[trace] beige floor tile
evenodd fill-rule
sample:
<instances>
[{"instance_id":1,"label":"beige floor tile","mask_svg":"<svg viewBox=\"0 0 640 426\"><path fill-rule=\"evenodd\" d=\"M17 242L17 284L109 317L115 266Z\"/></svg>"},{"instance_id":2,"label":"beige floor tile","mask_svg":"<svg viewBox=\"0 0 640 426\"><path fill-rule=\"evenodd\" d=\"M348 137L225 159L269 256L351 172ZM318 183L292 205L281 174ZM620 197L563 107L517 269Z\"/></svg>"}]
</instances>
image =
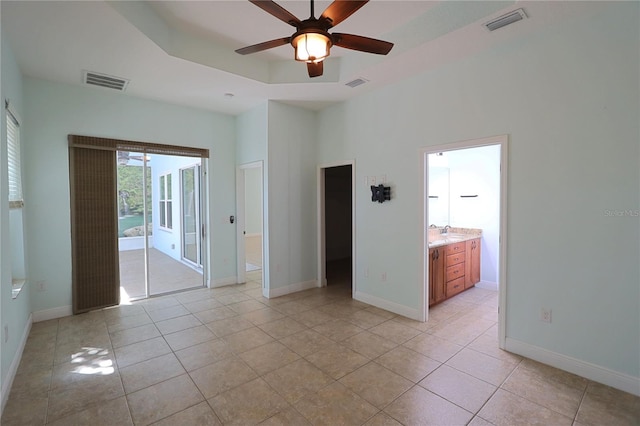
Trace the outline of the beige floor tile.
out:
<instances>
[{"instance_id":1,"label":"beige floor tile","mask_svg":"<svg viewBox=\"0 0 640 426\"><path fill-rule=\"evenodd\" d=\"M235 333L224 337L224 339L234 353L238 354L254 348L274 341L274 339L256 327L252 327L252 328Z\"/></svg>"},{"instance_id":2,"label":"beige floor tile","mask_svg":"<svg viewBox=\"0 0 640 426\"><path fill-rule=\"evenodd\" d=\"M233 355L233 353L225 341L221 339L215 339L174 352L186 370L190 372L197 369L213 363Z\"/></svg>"},{"instance_id":3,"label":"beige floor tile","mask_svg":"<svg viewBox=\"0 0 640 426\"><path fill-rule=\"evenodd\" d=\"M348 347L370 359L374 359L396 347L397 344L376 334L371 333L367 331L363 332L348 338L342 341L341 344Z\"/></svg>"},{"instance_id":4,"label":"beige floor tile","mask_svg":"<svg viewBox=\"0 0 640 426\"><path fill-rule=\"evenodd\" d=\"M572 426L572 419L555 412L504 390L498 389L492 397L477 415L491 423L499 426L538 425L545 426L549 425L560 426Z\"/></svg>"},{"instance_id":5,"label":"beige floor tile","mask_svg":"<svg viewBox=\"0 0 640 426\"><path fill-rule=\"evenodd\" d=\"M94 404L111 400L124 395L124 391L120 376L116 373L103 376L95 376L87 375L88 377L64 387L60 387L49 392L49 403L47 413L47 421L51 422L81 411Z\"/></svg>"},{"instance_id":6,"label":"beige floor tile","mask_svg":"<svg viewBox=\"0 0 640 426\"><path fill-rule=\"evenodd\" d=\"M364 329L350 322L340 319L336 319L313 327L314 330L334 341L338 342L364 331Z\"/></svg>"},{"instance_id":7,"label":"beige floor tile","mask_svg":"<svg viewBox=\"0 0 640 426\"><path fill-rule=\"evenodd\" d=\"M415 386L405 393L387 407L385 408L384 412L405 425L466 425L473 416L473 414L451 403L419 386Z\"/></svg>"},{"instance_id":8,"label":"beige floor tile","mask_svg":"<svg viewBox=\"0 0 640 426\"><path fill-rule=\"evenodd\" d=\"M429 334L421 334L402 345L419 353L440 362L445 362L462 349L462 346L456 344Z\"/></svg>"},{"instance_id":9,"label":"beige floor tile","mask_svg":"<svg viewBox=\"0 0 640 426\"><path fill-rule=\"evenodd\" d=\"M154 385L128 395L127 399L134 423L137 425L147 425L181 411L204 400L202 395L187 374L185 374Z\"/></svg>"},{"instance_id":10,"label":"beige floor tile","mask_svg":"<svg viewBox=\"0 0 640 426\"><path fill-rule=\"evenodd\" d=\"M263 309L241 314L240 316L245 319L249 321L255 325L260 325L264 324L284 318L285 318L285 315L273 309L268 307L264 307Z\"/></svg>"},{"instance_id":11,"label":"beige floor tile","mask_svg":"<svg viewBox=\"0 0 640 426\"><path fill-rule=\"evenodd\" d=\"M401 426L403 425L383 412L380 412L367 422L366 422L364 426Z\"/></svg>"},{"instance_id":12,"label":"beige floor tile","mask_svg":"<svg viewBox=\"0 0 640 426\"><path fill-rule=\"evenodd\" d=\"M535 403L572 418L575 417L581 402L586 386L586 380L583 386L577 388L564 383L554 378L552 374L542 374L538 371L526 368L521 365L515 370L501 386L504 389Z\"/></svg>"},{"instance_id":13,"label":"beige floor tile","mask_svg":"<svg viewBox=\"0 0 640 426\"><path fill-rule=\"evenodd\" d=\"M166 335L164 337L166 341L174 352L206 341L216 339L215 334L209 330L206 326L202 325L196 327L190 328L179 332Z\"/></svg>"},{"instance_id":14,"label":"beige floor tile","mask_svg":"<svg viewBox=\"0 0 640 426\"><path fill-rule=\"evenodd\" d=\"M184 330L189 328L196 327L202 325L202 322L192 315L186 315L179 317L170 319L157 322L155 324L159 331L164 335L173 333Z\"/></svg>"},{"instance_id":15,"label":"beige floor tile","mask_svg":"<svg viewBox=\"0 0 640 426\"><path fill-rule=\"evenodd\" d=\"M156 322L189 314L190 312L184 306L180 305L176 305L168 307L149 311L148 312L149 315L154 322Z\"/></svg>"},{"instance_id":16,"label":"beige floor tile","mask_svg":"<svg viewBox=\"0 0 640 426\"><path fill-rule=\"evenodd\" d=\"M209 399L217 395L254 379L257 377L256 373L243 361L237 357L233 356L221 360L196 370L191 371L189 374L205 398Z\"/></svg>"},{"instance_id":17,"label":"beige floor tile","mask_svg":"<svg viewBox=\"0 0 640 426\"><path fill-rule=\"evenodd\" d=\"M618 426L635 425L640 425L640 397L602 385L597 383L591 382L588 386L576 418L577 421L585 425L614 425Z\"/></svg>"},{"instance_id":18,"label":"beige floor tile","mask_svg":"<svg viewBox=\"0 0 640 426\"><path fill-rule=\"evenodd\" d=\"M338 379L366 364L369 360L364 356L340 344L331 342L333 343L325 346L320 350L304 357L310 362L333 378Z\"/></svg>"},{"instance_id":19,"label":"beige floor tile","mask_svg":"<svg viewBox=\"0 0 640 426\"><path fill-rule=\"evenodd\" d=\"M224 306L220 307L194 313L194 316L199 319L203 323L207 323L215 321L238 316L238 314L232 310Z\"/></svg>"},{"instance_id":20,"label":"beige floor tile","mask_svg":"<svg viewBox=\"0 0 640 426\"><path fill-rule=\"evenodd\" d=\"M90 380L95 380L97 377L113 375L116 371L116 367L114 354L106 350L88 350L75 358L73 362L58 365L53 368L50 380L50 389L53 390L62 387L81 383Z\"/></svg>"},{"instance_id":21,"label":"beige floor tile","mask_svg":"<svg viewBox=\"0 0 640 426\"><path fill-rule=\"evenodd\" d=\"M123 368L130 365L166 354L170 353L171 349L162 337L159 337L152 339L115 349L115 352L118 368Z\"/></svg>"},{"instance_id":22,"label":"beige floor tile","mask_svg":"<svg viewBox=\"0 0 640 426\"><path fill-rule=\"evenodd\" d=\"M115 332L110 335L113 348L116 348L161 336L160 333L154 324L147 324L139 327L131 328Z\"/></svg>"},{"instance_id":23,"label":"beige floor tile","mask_svg":"<svg viewBox=\"0 0 640 426\"><path fill-rule=\"evenodd\" d=\"M222 424L207 402L202 402L198 404L165 418L158 422L154 423L154 426L178 426L182 425L189 426L222 426Z\"/></svg>"},{"instance_id":24,"label":"beige floor tile","mask_svg":"<svg viewBox=\"0 0 640 426\"><path fill-rule=\"evenodd\" d=\"M310 310L291 315L290 317L304 325L311 328L334 319L333 317L327 314L316 309Z\"/></svg>"},{"instance_id":25,"label":"beige floor tile","mask_svg":"<svg viewBox=\"0 0 640 426\"><path fill-rule=\"evenodd\" d=\"M36 399L47 398L49 389L51 384L53 368L51 366L45 367L23 365L22 362L17 372L8 398L27 399L32 398Z\"/></svg>"},{"instance_id":26,"label":"beige floor tile","mask_svg":"<svg viewBox=\"0 0 640 426\"><path fill-rule=\"evenodd\" d=\"M397 316L398 315L394 313L377 307L371 306L367 306L364 310L372 313L385 318L386 319L391 319Z\"/></svg>"},{"instance_id":27,"label":"beige floor tile","mask_svg":"<svg viewBox=\"0 0 640 426\"><path fill-rule=\"evenodd\" d=\"M275 309L286 315L292 315L307 311L313 309L313 307L299 302L300 301L293 300L293 301L282 303L274 306L274 310Z\"/></svg>"},{"instance_id":28,"label":"beige floor tile","mask_svg":"<svg viewBox=\"0 0 640 426\"><path fill-rule=\"evenodd\" d=\"M414 385L414 383L406 379L378 364L374 362L369 363L342 378L338 381L373 405L381 409L386 406Z\"/></svg>"},{"instance_id":29,"label":"beige floor tile","mask_svg":"<svg viewBox=\"0 0 640 426\"><path fill-rule=\"evenodd\" d=\"M359 310L345 317L345 320L360 327L360 328L367 329L377 326L391 318L394 318L386 315L380 315L375 312L387 312L380 310L376 311L372 311L367 309L362 309L364 310Z\"/></svg>"},{"instance_id":30,"label":"beige floor tile","mask_svg":"<svg viewBox=\"0 0 640 426\"><path fill-rule=\"evenodd\" d=\"M133 328L152 323L151 317L146 313L142 307L137 307L141 311L135 314L123 316L114 316L107 320L107 325L109 333L113 333L131 328Z\"/></svg>"},{"instance_id":31,"label":"beige floor tile","mask_svg":"<svg viewBox=\"0 0 640 426\"><path fill-rule=\"evenodd\" d=\"M441 365L441 363L412 350L402 346L398 346L375 360L379 364L415 383L417 383Z\"/></svg>"},{"instance_id":32,"label":"beige floor tile","mask_svg":"<svg viewBox=\"0 0 640 426\"><path fill-rule=\"evenodd\" d=\"M487 421L476 415L468 424L467 426L492 426L493 424ZM573 426L580 426L575 424L574 424Z\"/></svg>"},{"instance_id":33,"label":"beige floor tile","mask_svg":"<svg viewBox=\"0 0 640 426\"><path fill-rule=\"evenodd\" d=\"M216 300L223 305L229 305L242 302L244 301L253 300L252 298L247 295L236 290L232 293L227 294L220 296L216 296Z\"/></svg>"},{"instance_id":34,"label":"beige floor tile","mask_svg":"<svg viewBox=\"0 0 640 426\"><path fill-rule=\"evenodd\" d=\"M452 368L446 365L442 365L419 383L421 386L455 404L473 413L477 412L493 394L497 389L495 386Z\"/></svg>"},{"instance_id":35,"label":"beige floor tile","mask_svg":"<svg viewBox=\"0 0 640 426\"><path fill-rule=\"evenodd\" d=\"M286 337L280 340L283 344L295 352L302 356L306 356L317 352L326 346L334 343L333 341L312 330L307 329L295 334Z\"/></svg>"},{"instance_id":36,"label":"beige floor tile","mask_svg":"<svg viewBox=\"0 0 640 426\"><path fill-rule=\"evenodd\" d=\"M254 324L247 320L240 317L232 317L207 323L206 325L216 336L221 337L254 327Z\"/></svg>"},{"instance_id":37,"label":"beige floor tile","mask_svg":"<svg viewBox=\"0 0 640 426\"><path fill-rule=\"evenodd\" d=\"M123 396L106 402L92 405L91 407L79 412L50 423L49 425L57 426L80 425L86 425L90 424L96 426L118 426L133 425L133 423L125 397Z\"/></svg>"},{"instance_id":38,"label":"beige floor tile","mask_svg":"<svg viewBox=\"0 0 640 426\"><path fill-rule=\"evenodd\" d=\"M322 389L316 393L308 396L300 400L294 404L295 408L314 425L359 425L364 423L373 417L378 411L375 407L367 402L338 382L334 383Z\"/></svg>"},{"instance_id":39,"label":"beige floor tile","mask_svg":"<svg viewBox=\"0 0 640 426\"><path fill-rule=\"evenodd\" d=\"M70 342L62 344L58 343L56 346L54 360L54 364L61 364L69 362L73 362L76 358L81 357L88 352L96 350L107 350L111 352L112 350L111 342L107 334L89 338L76 342Z\"/></svg>"},{"instance_id":40,"label":"beige floor tile","mask_svg":"<svg viewBox=\"0 0 640 426\"><path fill-rule=\"evenodd\" d=\"M174 354L171 353L120 369L120 373L126 394L128 394L166 380L183 374L186 372Z\"/></svg>"},{"instance_id":41,"label":"beige floor tile","mask_svg":"<svg viewBox=\"0 0 640 426\"><path fill-rule=\"evenodd\" d=\"M499 387L502 383L517 366L516 362L500 360L470 349L465 348L459 352L445 363L449 366L492 384Z\"/></svg>"},{"instance_id":42,"label":"beige floor tile","mask_svg":"<svg viewBox=\"0 0 640 426\"><path fill-rule=\"evenodd\" d=\"M268 418L289 407L289 404L278 394L263 380L259 378L218 395L208 401L215 412L225 425L243 425L256 424Z\"/></svg>"},{"instance_id":43,"label":"beige floor tile","mask_svg":"<svg viewBox=\"0 0 640 426\"><path fill-rule=\"evenodd\" d=\"M291 425L300 426L312 426L297 410L290 406L288 408L281 411L270 417L264 421L259 424L262 426L293 426Z\"/></svg>"},{"instance_id":44,"label":"beige floor tile","mask_svg":"<svg viewBox=\"0 0 640 426\"><path fill-rule=\"evenodd\" d=\"M393 317L393 321L397 322L415 329L421 332L424 332L431 329L435 327L435 323L431 322L427 322L417 321L406 317L400 316Z\"/></svg>"},{"instance_id":45,"label":"beige floor tile","mask_svg":"<svg viewBox=\"0 0 640 426\"><path fill-rule=\"evenodd\" d=\"M243 314L262 309L263 309L267 306L256 300L248 300L226 306L239 314Z\"/></svg>"},{"instance_id":46,"label":"beige floor tile","mask_svg":"<svg viewBox=\"0 0 640 426\"><path fill-rule=\"evenodd\" d=\"M309 394L314 393L331 383L333 379L316 367L304 359L301 359L271 372L263 376L264 380L290 403L293 403Z\"/></svg>"},{"instance_id":47,"label":"beige floor tile","mask_svg":"<svg viewBox=\"0 0 640 426\"><path fill-rule=\"evenodd\" d=\"M200 300L188 302L183 305L188 311L192 313L196 313L224 306L218 301L213 298L205 298Z\"/></svg>"},{"instance_id":48,"label":"beige floor tile","mask_svg":"<svg viewBox=\"0 0 640 426\"><path fill-rule=\"evenodd\" d=\"M145 300L141 301L137 303L144 308L148 312L163 309L180 305L180 303L175 297L171 296L167 296L163 297L155 297Z\"/></svg>"},{"instance_id":49,"label":"beige floor tile","mask_svg":"<svg viewBox=\"0 0 640 426\"><path fill-rule=\"evenodd\" d=\"M289 349L285 346L278 342L272 342L242 353L239 356L252 368L260 375L264 374L300 359L299 355Z\"/></svg>"},{"instance_id":50,"label":"beige floor tile","mask_svg":"<svg viewBox=\"0 0 640 426\"><path fill-rule=\"evenodd\" d=\"M521 356L503 350L498 347L498 338L490 335L491 334L484 333L473 341L467 347L474 350L499 359L517 362L523 359Z\"/></svg>"},{"instance_id":51,"label":"beige floor tile","mask_svg":"<svg viewBox=\"0 0 640 426\"><path fill-rule=\"evenodd\" d=\"M415 337L421 333L413 328L399 323L393 320L389 320L368 330L371 332L396 343L401 344Z\"/></svg>"},{"instance_id":52,"label":"beige floor tile","mask_svg":"<svg viewBox=\"0 0 640 426\"><path fill-rule=\"evenodd\" d=\"M10 396L2 413L2 417L0 423L4 426L41 425L45 423L47 414L48 399L40 397L28 398L14 398Z\"/></svg>"},{"instance_id":53,"label":"beige floor tile","mask_svg":"<svg viewBox=\"0 0 640 426\"><path fill-rule=\"evenodd\" d=\"M31 332L30 330L29 338L42 334L57 334L58 329L59 321L58 319L54 319L50 320L42 321L32 323Z\"/></svg>"},{"instance_id":54,"label":"beige floor tile","mask_svg":"<svg viewBox=\"0 0 640 426\"><path fill-rule=\"evenodd\" d=\"M478 318L470 318L466 314L456 320L439 324L428 331L428 333L460 345L464 346L470 343L481 335L494 325L496 321L489 321Z\"/></svg>"},{"instance_id":55,"label":"beige floor tile","mask_svg":"<svg viewBox=\"0 0 640 426\"><path fill-rule=\"evenodd\" d=\"M270 322L260 325L259 328L261 329L272 337L276 339L280 339L285 337L296 333L306 329L306 326L290 318L286 317L285 318Z\"/></svg>"}]
</instances>

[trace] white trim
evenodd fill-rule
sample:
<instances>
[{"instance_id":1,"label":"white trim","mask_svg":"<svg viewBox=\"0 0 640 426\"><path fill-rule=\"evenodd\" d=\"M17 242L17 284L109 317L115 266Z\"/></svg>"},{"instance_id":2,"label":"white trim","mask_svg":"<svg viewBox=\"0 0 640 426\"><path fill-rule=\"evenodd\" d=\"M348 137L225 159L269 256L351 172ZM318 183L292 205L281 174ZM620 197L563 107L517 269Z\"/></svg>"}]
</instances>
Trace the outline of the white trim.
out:
<instances>
[{"instance_id":1,"label":"white trim","mask_svg":"<svg viewBox=\"0 0 640 426\"><path fill-rule=\"evenodd\" d=\"M33 316L31 313L26 324L16 352L10 365L6 376L2 383L2 387L0 391L0 397L1 401L0 406L0 417L1 417L7 402L13 382L15 378L31 328L33 320Z\"/></svg>"},{"instance_id":2,"label":"white trim","mask_svg":"<svg viewBox=\"0 0 640 426\"><path fill-rule=\"evenodd\" d=\"M33 322L38 322L70 316L73 314L71 305L65 305L67 306L62 306L44 310L33 312Z\"/></svg>"},{"instance_id":3,"label":"white trim","mask_svg":"<svg viewBox=\"0 0 640 426\"><path fill-rule=\"evenodd\" d=\"M422 293L420 303L422 320L428 320L428 263L426 259L428 252L427 244L428 208L426 189L428 174L427 156L431 153L444 152L478 147L500 145L500 208L499 227L500 231L498 260L499 264L498 289L499 296L498 344L501 349L505 349L506 334L507 270L507 227L508 161L508 150L509 138L507 134L488 137L420 148L421 169L423 176L421 188L421 193L417 195L423 199L423 211L422 228L420 232L421 238L421 262L423 277Z\"/></svg>"},{"instance_id":4,"label":"white trim","mask_svg":"<svg viewBox=\"0 0 640 426\"><path fill-rule=\"evenodd\" d=\"M356 245L356 179L355 160L344 160L333 163L320 164L317 168L317 186L318 188L317 197L317 282L323 287L327 286L326 271L326 243L325 220L325 169L334 167L347 166L351 166L352 214L352 252L351 256L352 262L352 294L356 294L357 290L357 278Z\"/></svg>"},{"instance_id":5,"label":"white trim","mask_svg":"<svg viewBox=\"0 0 640 426\"><path fill-rule=\"evenodd\" d=\"M236 276L231 276L233 277L229 277L216 279L211 280L210 283L211 283L209 288L214 288L237 284L238 283L237 278Z\"/></svg>"},{"instance_id":6,"label":"white trim","mask_svg":"<svg viewBox=\"0 0 640 426\"><path fill-rule=\"evenodd\" d=\"M312 280L308 281L291 284L286 286L269 289L268 296L265 297L273 298L282 296L293 293L318 287L316 280Z\"/></svg>"},{"instance_id":7,"label":"white trim","mask_svg":"<svg viewBox=\"0 0 640 426\"><path fill-rule=\"evenodd\" d=\"M393 302L361 292L356 292L354 295L354 299L391 312L417 321L421 321L421 310L413 308Z\"/></svg>"},{"instance_id":8,"label":"white trim","mask_svg":"<svg viewBox=\"0 0 640 426\"><path fill-rule=\"evenodd\" d=\"M265 237L267 234L265 231L265 212L264 161L260 160L236 166L236 241L237 279L236 283L242 283L246 282L246 265L245 242L245 236L253 236L262 235L262 264L266 266L265 257L265 250L266 244ZM245 203L245 169L258 168L261 170L261 180L262 232L261 234L244 234L244 230L246 222ZM262 272L262 276L263 290L266 286L265 277L265 268L263 265Z\"/></svg>"},{"instance_id":9,"label":"white trim","mask_svg":"<svg viewBox=\"0 0 640 426\"><path fill-rule=\"evenodd\" d=\"M512 352L551 366L612 387L635 395L640 397L640 378L625 374L568 356L558 353L511 338L506 338L505 347L507 351Z\"/></svg>"}]
</instances>

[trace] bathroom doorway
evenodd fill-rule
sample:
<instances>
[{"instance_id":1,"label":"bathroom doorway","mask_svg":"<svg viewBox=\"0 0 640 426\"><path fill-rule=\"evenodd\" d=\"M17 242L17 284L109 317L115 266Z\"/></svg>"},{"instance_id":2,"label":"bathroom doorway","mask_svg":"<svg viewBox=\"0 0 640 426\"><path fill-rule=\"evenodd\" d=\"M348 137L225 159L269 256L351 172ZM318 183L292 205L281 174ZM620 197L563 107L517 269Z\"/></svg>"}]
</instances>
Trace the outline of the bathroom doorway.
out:
<instances>
[{"instance_id":1,"label":"bathroom doorway","mask_svg":"<svg viewBox=\"0 0 640 426\"><path fill-rule=\"evenodd\" d=\"M237 240L237 282L242 283L253 280L262 282L263 292L266 287L265 276L267 266L265 261L266 255L265 251L264 212L263 162L259 161L238 166L236 174L236 188Z\"/></svg>"},{"instance_id":2,"label":"bathroom doorway","mask_svg":"<svg viewBox=\"0 0 640 426\"><path fill-rule=\"evenodd\" d=\"M453 227L454 233L449 231L448 235L481 230L482 234L480 241L480 280L475 287L498 292L498 330L500 347L504 347L505 333L505 310L500 308L504 303L506 295L506 264L506 211L507 135L499 136L430 147L423 150L423 188L424 200L423 204L424 220L423 241L424 301L424 319L428 319L430 293L429 282L429 268L439 267L429 258L435 246L444 247L433 239L441 238L437 234L444 231L447 225ZM446 265L440 264L444 269L445 291L448 285L446 281L456 269L448 270ZM448 253L440 248L439 252Z\"/></svg>"}]
</instances>

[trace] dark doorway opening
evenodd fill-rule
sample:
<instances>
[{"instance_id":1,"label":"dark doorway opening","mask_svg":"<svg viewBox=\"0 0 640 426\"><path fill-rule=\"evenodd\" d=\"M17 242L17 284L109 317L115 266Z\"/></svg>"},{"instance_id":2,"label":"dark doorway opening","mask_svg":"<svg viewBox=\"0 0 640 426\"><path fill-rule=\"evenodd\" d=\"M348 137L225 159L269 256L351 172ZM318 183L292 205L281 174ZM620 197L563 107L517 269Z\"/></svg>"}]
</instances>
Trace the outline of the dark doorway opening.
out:
<instances>
[{"instance_id":1,"label":"dark doorway opening","mask_svg":"<svg viewBox=\"0 0 640 426\"><path fill-rule=\"evenodd\" d=\"M325 225L326 271L327 285L334 287L344 287L345 291L351 292L352 286L352 272L353 266L352 249L353 245L352 236L352 165L325 168Z\"/></svg>"}]
</instances>

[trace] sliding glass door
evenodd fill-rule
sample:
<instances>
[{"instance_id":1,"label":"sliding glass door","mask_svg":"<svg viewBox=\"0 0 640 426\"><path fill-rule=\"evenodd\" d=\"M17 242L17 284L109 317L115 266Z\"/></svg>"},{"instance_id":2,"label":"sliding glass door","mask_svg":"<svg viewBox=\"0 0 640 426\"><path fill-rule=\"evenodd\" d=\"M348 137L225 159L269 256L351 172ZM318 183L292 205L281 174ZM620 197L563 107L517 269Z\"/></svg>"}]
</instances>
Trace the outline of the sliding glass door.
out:
<instances>
[{"instance_id":1,"label":"sliding glass door","mask_svg":"<svg viewBox=\"0 0 640 426\"><path fill-rule=\"evenodd\" d=\"M204 286L202 258L202 240L200 231L201 205L201 158L155 154L143 155L139 153L118 151L119 244L121 295L122 300L142 298L176 291Z\"/></svg>"}]
</instances>

